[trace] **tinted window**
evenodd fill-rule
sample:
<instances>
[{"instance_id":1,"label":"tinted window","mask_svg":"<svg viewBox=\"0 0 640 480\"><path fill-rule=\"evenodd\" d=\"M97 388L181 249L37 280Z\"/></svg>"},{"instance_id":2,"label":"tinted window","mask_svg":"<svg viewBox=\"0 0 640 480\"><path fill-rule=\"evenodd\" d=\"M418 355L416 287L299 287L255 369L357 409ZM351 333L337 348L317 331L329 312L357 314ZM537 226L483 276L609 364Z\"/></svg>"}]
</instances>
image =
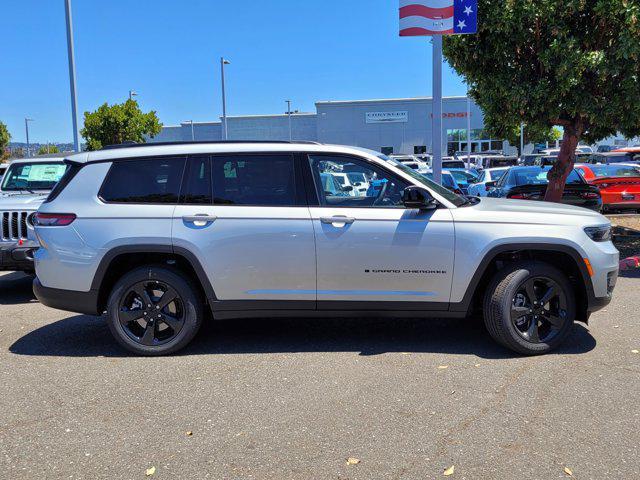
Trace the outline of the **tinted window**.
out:
<instances>
[{"instance_id":1,"label":"tinted window","mask_svg":"<svg viewBox=\"0 0 640 480\"><path fill-rule=\"evenodd\" d=\"M212 204L211 181L211 172L210 161L208 157L197 157L189 160L183 189L181 202L187 204Z\"/></svg>"},{"instance_id":2,"label":"tinted window","mask_svg":"<svg viewBox=\"0 0 640 480\"><path fill-rule=\"evenodd\" d=\"M178 203L179 192L185 161L179 158L152 158L148 159L118 161L114 162L101 189L100 195L103 200L108 202L129 203Z\"/></svg>"},{"instance_id":3,"label":"tinted window","mask_svg":"<svg viewBox=\"0 0 640 480\"><path fill-rule=\"evenodd\" d=\"M544 184L548 183L547 175L551 167L538 168L537 167L523 168L512 169L510 178L509 178L508 183L512 185L522 186L523 185ZM568 175L566 184L584 183L584 181L576 171L575 169Z\"/></svg>"},{"instance_id":4,"label":"tinted window","mask_svg":"<svg viewBox=\"0 0 640 480\"><path fill-rule=\"evenodd\" d=\"M296 182L294 161L293 156L285 154L280 155L256 155L217 157L212 157L214 204L225 205L282 206L296 206Z\"/></svg>"},{"instance_id":5,"label":"tinted window","mask_svg":"<svg viewBox=\"0 0 640 480\"><path fill-rule=\"evenodd\" d=\"M316 187L320 205L354 207L391 207L403 205L401 198L402 192L408 184L385 170L362 160L345 156L310 155L309 160ZM341 184L340 179L346 173L358 172L361 176L359 182L348 186Z\"/></svg>"}]
</instances>

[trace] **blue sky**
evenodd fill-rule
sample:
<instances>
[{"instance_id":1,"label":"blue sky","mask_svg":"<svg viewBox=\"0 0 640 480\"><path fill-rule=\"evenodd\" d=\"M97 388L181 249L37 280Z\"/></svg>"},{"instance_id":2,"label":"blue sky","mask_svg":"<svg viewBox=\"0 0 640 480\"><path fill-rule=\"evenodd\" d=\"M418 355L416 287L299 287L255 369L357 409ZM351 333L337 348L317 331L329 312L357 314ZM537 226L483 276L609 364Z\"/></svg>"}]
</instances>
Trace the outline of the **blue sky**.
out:
<instances>
[{"instance_id":1,"label":"blue sky","mask_svg":"<svg viewBox=\"0 0 640 480\"><path fill-rule=\"evenodd\" d=\"M431 95L431 52L427 37L403 38L398 37L397 0L327 0L307 2L288 0L247 0L243 2L222 0L73 0L79 112L93 110L106 101L110 103L125 101L131 88L139 93L138 101L144 110L155 109L164 124L175 124L185 120L204 121L216 119L221 115L219 56L228 57L232 63L227 69L228 114L280 113L286 110L285 99L290 98L294 109L314 112L314 101L406 97ZM35 142L72 141L64 9L64 0L2 1L1 15L4 20L0 33L0 120L7 124L14 141L25 141L24 116L36 119L30 126L30 139ZM444 95L464 95L465 84L445 66Z\"/></svg>"}]
</instances>

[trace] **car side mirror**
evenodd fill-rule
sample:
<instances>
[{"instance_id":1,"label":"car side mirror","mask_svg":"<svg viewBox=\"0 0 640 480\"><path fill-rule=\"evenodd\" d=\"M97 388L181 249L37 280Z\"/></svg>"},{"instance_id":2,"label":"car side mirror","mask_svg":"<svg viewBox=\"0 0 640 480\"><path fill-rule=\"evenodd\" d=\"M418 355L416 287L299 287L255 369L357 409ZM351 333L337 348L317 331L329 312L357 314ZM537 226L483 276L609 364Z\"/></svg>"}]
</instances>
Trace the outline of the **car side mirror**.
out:
<instances>
[{"instance_id":1,"label":"car side mirror","mask_svg":"<svg viewBox=\"0 0 640 480\"><path fill-rule=\"evenodd\" d=\"M435 200L428 190L417 186L409 186L402 191L402 201L405 207L409 209L413 209L428 210L435 209L437 205Z\"/></svg>"},{"instance_id":2,"label":"car side mirror","mask_svg":"<svg viewBox=\"0 0 640 480\"><path fill-rule=\"evenodd\" d=\"M342 187L343 191L349 192L353 191L353 187L349 185Z\"/></svg>"}]
</instances>

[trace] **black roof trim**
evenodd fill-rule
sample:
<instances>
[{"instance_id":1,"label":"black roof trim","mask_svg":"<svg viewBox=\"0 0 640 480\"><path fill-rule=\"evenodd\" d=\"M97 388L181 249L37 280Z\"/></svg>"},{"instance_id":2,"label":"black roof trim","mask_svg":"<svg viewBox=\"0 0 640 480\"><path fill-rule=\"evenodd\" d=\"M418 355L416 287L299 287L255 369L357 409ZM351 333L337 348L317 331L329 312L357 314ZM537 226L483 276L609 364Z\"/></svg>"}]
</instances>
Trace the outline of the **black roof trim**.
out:
<instances>
[{"instance_id":1,"label":"black roof trim","mask_svg":"<svg viewBox=\"0 0 640 480\"><path fill-rule=\"evenodd\" d=\"M298 144L321 145L321 143L312 141L286 141L264 140L227 140L225 141L187 141L146 143L126 142L121 144L109 145L102 147L102 150L107 150L125 148L137 148L159 146L192 145L211 144L240 144L244 143L253 144Z\"/></svg>"}]
</instances>

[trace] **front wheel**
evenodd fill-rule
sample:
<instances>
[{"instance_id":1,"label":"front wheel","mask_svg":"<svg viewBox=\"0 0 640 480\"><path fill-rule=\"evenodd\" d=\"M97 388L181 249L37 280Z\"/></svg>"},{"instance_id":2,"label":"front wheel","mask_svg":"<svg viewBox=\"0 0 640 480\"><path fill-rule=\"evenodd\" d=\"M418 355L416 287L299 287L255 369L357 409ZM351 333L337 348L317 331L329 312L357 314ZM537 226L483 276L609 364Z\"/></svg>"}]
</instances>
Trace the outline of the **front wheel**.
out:
<instances>
[{"instance_id":1,"label":"front wheel","mask_svg":"<svg viewBox=\"0 0 640 480\"><path fill-rule=\"evenodd\" d=\"M566 338L574 321L576 309L574 291L566 275L550 265L541 262L529 261L510 265L496 273L485 294L484 303L484 322L491 336L499 343L521 354L530 355L544 354L554 349Z\"/></svg>"},{"instance_id":2,"label":"front wheel","mask_svg":"<svg viewBox=\"0 0 640 480\"><path fill-rule=\"evenodd\" d=\"M114 286L108 301L107 312L107 321L111 332L120 345L131 351L140 355L153 356L164 355L176 352L188 344L196 335L202 320L202 304L196 288L190 280L177 271L159 266L144 266L136 269L123 276Z\"/></svg>"}]
</instances>

